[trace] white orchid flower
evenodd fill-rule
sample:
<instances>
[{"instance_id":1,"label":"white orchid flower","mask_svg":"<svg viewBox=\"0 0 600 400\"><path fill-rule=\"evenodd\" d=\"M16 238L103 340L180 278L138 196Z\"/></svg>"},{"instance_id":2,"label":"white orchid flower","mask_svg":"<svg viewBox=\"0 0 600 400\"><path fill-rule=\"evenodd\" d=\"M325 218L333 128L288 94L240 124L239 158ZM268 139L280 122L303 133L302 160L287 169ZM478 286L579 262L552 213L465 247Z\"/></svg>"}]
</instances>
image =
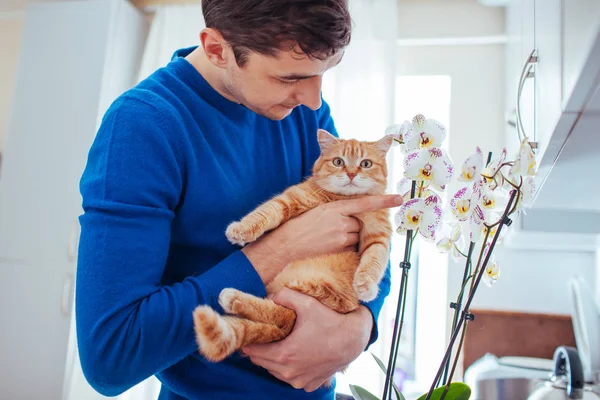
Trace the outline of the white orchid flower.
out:
<instances>
[{"instance_id":1,"label":"white orchid flower","mask_svg":"<svg viewBox=\"0 0 600 400\"><path fill-rule=\"evenodd\" d=\"M468 221L468 225L465 224L468 229L469 234L469 238L471 242L476 242L480 239L483 232L484 226L484 214L479 204L477 204L474 208L470 216Z\"/></svg>"},{"instance_id":2,"label":"white orchid flower","mask_svg":"<svg viewBox=\"0 0 600 400\"><path fill-rule=\"evenodd\" d=\"M470 156L466 159L462 166L461 173L458 178L459 181L470 182L476 179L479 179L481 172L483 168L483 154L480 148L476 146L476 152Z\"/></svg>"},{"instance_id":3,"label":"white orchid flower","mask_svg":"<svg viewBox=\"0 0 600 400\"><path fill-rule=\"evenodd\" d=\"M481 189L481 199L480 203L486 217L490 213L499 211L504 212L509 200L510 196L509 192L502 187L497 187L492 191L488 185L484 185Z\"/></svg>"},{"instance_id":4,"label":"white orchid flower","mask_svg":"<svg viewBox=\"0 0 600 400\"><path fill-rule=\"evenodd\" d=\"M454 249L456 243L461 237L461 228L459 223L455 222L450 222L444 226L445 230L450 232L443 236L441 240L437 242L436 246L439 251L443 253L447 253Z\"/></svg>"},{"instance_id":5,"label":"white orchid flower","mask_svg":"<svg viewBox=\"0 0 600 400\"><path fill-rule=\"evenodd\" d=\"M500 276L500 272L498 264L494 257L490 257L488 263L482 276L482 281L486 286L491 287L498 280Z\"/></svg>"},{"instance_id":6,"label":"white orchid flower","mask_svg":"<svg viewBox=\"0 0 600 400\"><path fill-rule=\"evenodd\" d=\"M404 176L409 179L430 184L435 188L440 190L444 190L446 185L450 182L453 176L454 170L452 163L448 155L440 148L432 148L428 149L421 149L410 153L405 156L404 163Z\"/></svg>"},{"instance_id":7,"label":"white orchid flower","mask_svg":"<svg viewBox=\"0 0 600 400\"><path fill-rule=\"evenodd\" d=\"M502 168L502 165L505 161L507 153L504 147L499 157L491 160L489 164L483 168L482 173L485 182L493 191L496 187L504 185L504 180L502 174L498 170Z\"/></svg>"},{"instance_id":8,"label":"white orchid flower","mask_svg":"<svg viewBox=\"0 0 600 400\"><path fill-rule=\"evenodd\" d=\"M510 170L509 175L533 176L536 174L536 164L535 155L529 141L526 136L521 143L518 153L513 165Z\"/></svg>"},{"instance_id":9,"label":"white orchid flower","mask_svg":"<svg viewBox=\"0 0 600 400\"><path fill-rule=\"evenodd\" d=\"M466 221L470 216L475 206L479 204L481 193L479 185L476 183L463 187L456 192L450 202L451 211L458 221Z\"/></svg>"},{"instance_id":10,"label":"white orchid flower","mask_svg":"<svg viewBox=\"0 0 600 400\"><path fill-rule=\"evenodd\" d=\"M432 119L426 119L422 114L418 114L413 118L411 128L406 133L404 137L406 145L407 151L414 151L420 149L425 149L441 147L442 144L446 137L446 129L439 121Z\"/></svg>"},{"instance_id":11,"label":"white orchid flower","mask_svg":"<svg viewBox=\"0 0 600 400\"><path fill-rule=\"evenodd\" d=\"M394 124L387 127L385 131L385 136L389 135L393 136L394 140L392 146L400 146L400 150L402 154L406 154L406 149L405 138L406 132L412 128L412 124L408 121L404 121L402 124Z\"/></svg>"},{"instance_id":12,"label":"white orchid flower","mask_svg":"<svg viewBox=\"0 0 600 400\"><path fill-rule=\"evenodd\" d=\"M405 202L411 199L412 181L406 178L402 178L397 184L397 193L402 195L404 202ZM429 185L425 184L416 184L415 197L426 198L432 196L436 196L439 204L441 204L442 200L434 191L429 188Z\"/></svg>"},{"instance_id":13,"label":"white orchid flower","mask_svg":"<svg viewBox=\"0 0 600 400\"><path fill-rule=\"evenodd\" d=\"M397 232L403 234L410 230L416 230L418 229L423 238L429 241L435 240L436 233L439 225L442 219L442 210L439 204L439 196L430 196L424 199L420 198L410 199L401 206L395 216L395 222L398 227Z\"/></svg>"},{"instance_id":14,"label":"white orchid flower","mask_svg":"<svg viewBox=\"0 0 600 400\"><path fill-rule=\"evenodd\" d=\"M521 187L521 195L519 201L517 205L517 209L528 208L531 206L537 189L534 177L528 177L523 180Z\"/></svg>"}]
</instances>

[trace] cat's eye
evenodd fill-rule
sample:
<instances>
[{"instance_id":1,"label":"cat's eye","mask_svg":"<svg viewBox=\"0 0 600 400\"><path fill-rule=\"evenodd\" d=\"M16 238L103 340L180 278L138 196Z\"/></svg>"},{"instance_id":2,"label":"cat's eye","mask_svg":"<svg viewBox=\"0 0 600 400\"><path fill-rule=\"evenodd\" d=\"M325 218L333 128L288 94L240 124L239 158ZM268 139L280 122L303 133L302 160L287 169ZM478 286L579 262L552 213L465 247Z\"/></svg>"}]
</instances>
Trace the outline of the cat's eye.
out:
<instances>
[{"instance_id":1,"label":"cat's eye","mask_svg":"<svg viewBox=\"0 0 600 400\"><path fill-rule=\"evenodd\" d=\"M371 160L366 159L361 161L360 166L362 168L370 168L372 165L373 164Z\"/></svg>"},{"instance_id":2,"label":"cat's eye","mask_svg":"<svg viewBox=\"0 0 600 400\"><path fill-rule=\"evenodd\" d=\"M344 160L341 158L337 157L332 160L334 166L339 167L344 166Z\"/></svg>"}]
</instances>

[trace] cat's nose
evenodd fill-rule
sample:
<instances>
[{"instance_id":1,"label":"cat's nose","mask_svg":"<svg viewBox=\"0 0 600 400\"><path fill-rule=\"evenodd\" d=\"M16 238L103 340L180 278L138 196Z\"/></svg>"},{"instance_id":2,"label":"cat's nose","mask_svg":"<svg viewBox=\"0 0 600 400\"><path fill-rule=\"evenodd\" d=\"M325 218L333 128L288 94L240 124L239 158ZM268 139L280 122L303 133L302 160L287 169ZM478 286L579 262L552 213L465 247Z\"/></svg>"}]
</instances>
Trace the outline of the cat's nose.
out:
<instances>
[{"instance_id":1,"label":"cat's nose","mask_svg":"<svg viewBox=\"0 0 600 400\"><path fill-rule=\"evenodd\" d=\"M349 173L348 171L347 175L350 179L351 180L358 174L354 173Z\"/></svg>"}]
</instances>

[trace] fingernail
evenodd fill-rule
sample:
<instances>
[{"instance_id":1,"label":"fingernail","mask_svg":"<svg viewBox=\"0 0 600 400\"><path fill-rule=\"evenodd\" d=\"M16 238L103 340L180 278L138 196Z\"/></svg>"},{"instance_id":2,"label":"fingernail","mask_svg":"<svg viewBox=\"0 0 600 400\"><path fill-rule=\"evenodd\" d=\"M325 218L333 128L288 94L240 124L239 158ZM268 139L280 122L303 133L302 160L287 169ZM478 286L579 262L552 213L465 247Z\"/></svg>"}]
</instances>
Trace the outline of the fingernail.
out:
<instances>
[{"instance_id":1,"label":"fingernail","mask_svg":"<svg viewBox=\"0 0 600 400\"><path fill-rule=\"evenodd\" d=\"M403 204L403 197L399 195L397 195L394 200L395 204L399 205Z\"/></svg>"}]
</instances>

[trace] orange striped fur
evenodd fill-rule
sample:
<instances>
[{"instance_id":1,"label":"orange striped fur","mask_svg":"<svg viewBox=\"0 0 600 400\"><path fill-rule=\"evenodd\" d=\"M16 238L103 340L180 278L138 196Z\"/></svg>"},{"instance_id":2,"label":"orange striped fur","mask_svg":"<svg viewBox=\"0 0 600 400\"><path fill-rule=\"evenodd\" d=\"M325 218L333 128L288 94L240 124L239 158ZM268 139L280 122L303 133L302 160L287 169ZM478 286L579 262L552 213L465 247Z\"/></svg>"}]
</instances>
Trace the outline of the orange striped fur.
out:
<instances>
[{"instance_id":1,"label":"orange striped fur","mask_svg":"<svg viewBox=\"0 0 600 400\"><path fill-rule=\"evenodd\" d=\"M288 220L322 204L337 200L357 198L366 195L384 194L387 183L386 155L392 143L392 136L387 136L376 142L337 139L326 131L319 129L318 136L322 154L314 164L312 176L304 182L289 188L281 194L265 202L239 221L231 223L225 233L231 242L242 246L258 239L265 233L276 228ZM347 313L357 309L362 301L374 300L378 292L378 286L387 266L390 241L392 230L386 209L354 216L361 222L358 252L349 251L293 261L271 282L266 285L267 293L275 293L284 286L313 297L337 312ZM285 338L293 328L296 316L293 310L277 305L270 300L260 298L232 289L225 289L220 293L219 302L228 315L223 317L207 306L198 306L194 312L195 330L200 353L210 360L216 362L222 360L243 346L253 343L267 343ZM348 185L352 175L354 185Z\"/></svg>"}]
</instances>

